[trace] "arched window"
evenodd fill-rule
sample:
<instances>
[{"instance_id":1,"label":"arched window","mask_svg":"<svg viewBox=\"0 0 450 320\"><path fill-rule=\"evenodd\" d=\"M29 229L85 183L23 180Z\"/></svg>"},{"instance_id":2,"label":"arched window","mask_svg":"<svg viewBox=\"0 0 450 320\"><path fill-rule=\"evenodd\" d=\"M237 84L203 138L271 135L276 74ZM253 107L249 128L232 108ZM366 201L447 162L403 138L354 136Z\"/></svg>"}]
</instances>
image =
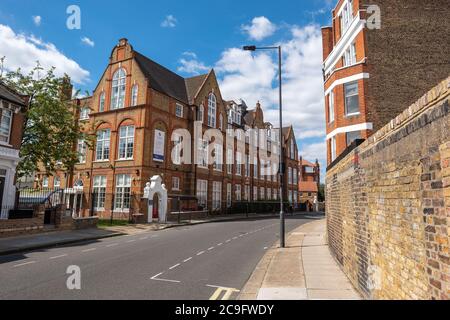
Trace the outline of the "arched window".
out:
<instances>
[{"instance_id":1,"label":"arched window","mask_svg":"<svg viewBox=\"0 0 450 320\"><path fill-rule=\"evenodd\" d=\"M138 102L138 86L136 83L134 86L133 84L132 91L131 106L137 106Z\"/></svg>"},{"instance_id":2,"label":"arched window","mask_svg":"<svg viewBox=\"0 0 450 320\"><path fill-rule=\"evenodd\" d=\"M105 108L105 93L103 90L100 95L99 102L99 112L103 112Z\"/></svg>"},{"instance_id":3,"label":"arched window","mask_svg":"<svg viewBox=\"0 0 450 320\"><path fill-rule=\"evenodd\" d=\"M198 111L198 121L201 121L203 124L204 120L204 108L203 104L201 104Z\"/></svg>"},{"instance_id":4,"label":"arched window","mask_svg":"<svg viewBox=\"0 0 450 320\"><path fill-rule=\"evenodd\" d=\"M216 97L212 92L209 96L208 101L208 126L213 127L211 128L216 128L216 118L217 104Z\"/></svg>"},{"instance_id":5,"label":"arched window","mask_svg":"<svg viewBox=\"0 0 450 320\"><path fill-rule=\"evenodd\" d=\"M117 109L124 108L125 95L126 87L126 74L125 70L122 68L115 72L113 76L112 87L111 108L112 110Z\"/></svg>"}]
</instances>

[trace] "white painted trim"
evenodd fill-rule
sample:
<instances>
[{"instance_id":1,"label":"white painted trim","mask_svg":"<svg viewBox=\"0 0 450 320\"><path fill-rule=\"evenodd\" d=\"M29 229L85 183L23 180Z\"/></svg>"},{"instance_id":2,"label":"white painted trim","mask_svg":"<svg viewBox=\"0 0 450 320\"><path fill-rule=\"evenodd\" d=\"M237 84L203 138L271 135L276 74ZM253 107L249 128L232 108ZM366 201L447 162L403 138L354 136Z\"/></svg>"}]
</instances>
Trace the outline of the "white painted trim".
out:
<instances>
[{"instance_id":1,"label":"white painted trim","mask_svg":"<svg viewBox=\"0 0 450 320\"><path fill-rule=\"evenodd\" d=\"M346 31L340 39L337 44L324 62L324 66L325 74L330 73L334 65L338 62L339 58L341 58L348 46L352 44L357 36L364 28L366 24L366 21L360 18L360 13L358 12L354 19Z\"/></svg>"},{"instance_id":2,"label":"white painted trim","mask_svg":"<svg viewBox=\"0 0 450 320\"><path fill-rule=\"evenodd\" d=\"M325 96L328 96L333 89L337 86L356 81L363 79L368 79L370 78L370 74L368 73L360 73L345 78L339 79L333 82L329 88L325 91Z\"/></svg>"},{"instance_id":3,"label":"white painted trim","mask_svg":"<svg viewBox=\"0 0 450 320\"><path fill-rule=\"evenodd\" d=\"M334 137L338 134L352 132L356 131L369 130L373 130L373 123L369 123L363 123L355 125L345 127L341 127L334 130L334 131L327 135L326 139L328 140Z\"/></svg>"}]
</instances>

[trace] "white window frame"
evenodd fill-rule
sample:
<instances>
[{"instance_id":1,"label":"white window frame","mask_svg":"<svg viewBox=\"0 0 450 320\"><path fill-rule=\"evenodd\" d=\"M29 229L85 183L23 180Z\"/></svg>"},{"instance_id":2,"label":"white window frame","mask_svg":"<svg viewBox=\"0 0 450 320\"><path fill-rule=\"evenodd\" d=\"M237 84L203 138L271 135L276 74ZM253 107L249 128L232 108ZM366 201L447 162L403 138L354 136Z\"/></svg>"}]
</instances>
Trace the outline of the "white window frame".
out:
<instances>
[{"instance_id":1,"label":"white window frame","mask_svg":"<svg viewBox=\"0 0 450 320\"><path fill-rule=\"evenodd\" d=\"M336 147L336 136L333 136L331 139L331 143L330 141L331 147L331 160L332 162L336 159L337 155L336 150L337 152Z\"/></svg>"},{"instance_id":2,"label":"white window frame","mask_svg":"<svg viewBox=\"0 0 450 320\"><path fill-rule=\"evenodd\" d=\"M119 128L119 141L118 160L133 160L134 152L135 129L135 127L131 125L127 126L123 126ZM131 146L131 153L130 150L130 144Z\"/></svg>"},{"instance_id":3,"label":"white window frame","mask_svg":"<svg viewBox=\"0 0 450 320\"><path fill-rule=\"evenodd\" d=\"M184 106L181 104L180 103L176 103L175 111L175 115L179 118L183 118L184 116Z\"/></svg>"},{"instance_id":4,"label":"white window frame","mask_svg":"<svg viewBox=\"0 0 450 320\"><path fill-rule=\"evenodd\" d=\"M198 181L197 179L197 192L198 204L202 206L203 206L204 209L207 209L208 205L208 181L199 179Z\"/></svg>"},{"instance_id":5,"label":"white window frame","mask_svg":"<svg viewBox=\"0 0 450 320\"><path fill-rule=\"evenodd\" d=\"M204 123L204 108L203 104L201 104L198 111L198 116L197 114L198 120L196 121L199 121L203 123Z\"/></svg>"},{"instance_id":6,"label":"white window frame","mask_svg":"<svg viewBox=\"0 0 450 320\"><path fill-rule=\"evenodd\" d=\"M223 170L223 146L219 144L215 144L214 146L215 154L215 158L213 166L214 170L222 172Z\"/></svg>"},{"instance_id":7,"label":"white window frame","mask_svg":"<svg viewBox=\"0 0 450 320\"><path fill-rule=\"evenodd\" d=\"M344 94L345 112L345 116L347 117L357 115L361 114L360 113L359 94L359 83L358 81L354 81L352 82L351 82L344 84ZM355 96L358 97L358 111L349 113L348 108L348 104L347 99L348 99ZM356 84L356 94L354 94L347 96L347 87L351 86L355 86Z\"/></svg>"},{"instance_id":8,"label":"white window frame","mask_svg":"<svg viewBox=\"0 0 450 320\"><path fill-rule=\"evenodd\" d=\"M131 99L131 106L137 106L138 104L138 96L139 88L138 84L134 84L132 88Z\"/></svg>"},{"instance_id":9,"label":"white window frame","mask_svg":"<svg viewBox=\"0 0 450 320\"><path fill-rule=\"evenodd\" d=\"M9 144L10 142L11 137L12 123L14 115L13 111L9 109L5 108L1 108L0 121L0 140L2 140L0 143ZM9 120L6 128L3 128L3 118L5 117L9 118ZM9 115L4 116L6 115L3 113L9 113Z\"/></svg>"},{"instance_id":10,"label":"white window frame","mask_svg":"<svg viewBox=\"0 0 450 320\"><path fill-rule=\"evenodd\" d=\"M79 139L77 145L78 159L78 163L80 164L84 164L86 163L87 147L86 143L84 139Z\"/></svg>"},{"instance_id":11,"label":"white window frame","mask_svg":"<svg viewBox=\"0 0 450 320\"><path fill-rule=\"evenodd\" d=\"M100 94L99 101L99 112L104 112L105 110L105 93L103 90Z\"/></svg>"},{"instance_id":12,"label":"white window frame","mask_svg":"<svg viewBox=\"0 0 450 320\"><path fill-rule=\"evenodd\" d=\"M236 187L236 201L242 201L242 188L240 184L237 184Z\"/></svg>"},{"instance_id":13,"label":"white window frame","mask_svg":"<svg viewBox=\"0 0 450 320\"><path fill-rule=\"evenodd\" d=\"M106 194L107 180L106 176L96 176L94 177L93 186L93 205L94 211L105 211Z\"/></svg>"},{"instance_id":14,"label":"white window frame","mask_svg":"<svg viewBox=\"0 0 450 320\"><path fill-rule=\"evenodd\" d=\"M180 178L178 177L172 177L172 190L175 191L180 191Z\"/></svg>"},{"instance_id":15,"label":"white window frame","mask_svg":"<svg viewBox=\"0 0 450 320\"><path fill-rule=\"evenodd\" d=\"M49 177L47 176L43 176L42 183L42 188L49 188Z\"/></svg>"},{"instance_id":16,"label":"white window frame","mask_svg":"<svg viewBox=\"0 0 450 320\"><path fill-rule=\"evenodd\" d=\"M232 205L232 184L228 183L227 186L227 208L230 208Z\"/></svg>"},{"instance_id":17,"label":"white window frame","mask_svg":"<svg viewBox=\"0 0 450 320\"><path fill-rule=\"evenodd\" d=\"M328 100L329 116L329 124L333 123L335 120L335 114L334 97L334 93L332 90L328 96Z\"/></svg>"},{"instance_id":18,"label":"white window frame","mask_svg":"<svg viewBox=\"0 0 450 320\"><path fill-rule=\"evenodd\" d=\"M89 120L90 110L90 108L88 107L82 107L80 111L80 115L79 119L82 121L87 120Z\"/></svg>"},{"instance_id":19,"label":"white window frame","mask_svg":"<svg viewBox=\"0 0 450 320\"><path fill-rule=\"evenodd\" d=\"M212 208L213 210L217 210L221 209L222 193L222 184L221 182L213 181L213 185L212 202Z\"/></svg>"},{"instance_id":20,"label":"white window frame","mask_svg":"<svg viewBox=\"0 0 450 320\"><path fill-rule=\"evenodd\" d=\"M236 175L238 176L242 176L242 153L240 152L236 152Z\"/></svg>"},{"instance_id":21,"label":"white window frame","mask_svg":"<svg viewBox=\"0 0 450 320\"><path fill-rule=\"evenodd\" d=\"M116 176L115 196L114 201L114 211L119 212L128 212L131 208L131 175L127 174L120 174Z\"/></svg>"},{"instance_id":22,"label":"white window frame","mask_svg":"<svg viewBox=\"0 0 450 320\"><path fill-rule=\"evenodd\" d=\"M208 126L214 128L216 128L217 107L217 100L216 96L212 93L211 93L208 98Z\"/></svg>"},{"instance_id":23,"label":"white window frame","mask_svg":"<svg viewBox=\"0 0 450 320\"><path fill-rule=\"evenodd\" d=\"M61 186L61 178L59 176L55 176L54 178L54 182L53 185L55 189L58 188L58 190Z\"/></svg>"},{"instance_id":24,"label":"white window frame","mask_svg":"<svg viewBox=\"0 0 450 320\"><path fill-rule=\"evenodd\" d=\"M114 74L111 86L112 90L111 91L111 110L121 109L125 107L126 86L126 82L127 74L124 68L119 68Z\"/></svg>"},{"instance_id":25,"label":"white window frame","mask_svg":"<svg viewBox=\"0 0 450 320\"><path fill-rule=\"evenodd\" d=\"M227 149L227 174L232 175L233 173L233 165L234 161L233 158L233 150L231 149Z\"/></svg>"},{"instance_id":26,"label":"white window frame","mask_svg":"<svg viewBox=\"0 0 450 320\"><path fill-rule=\"evenodd\" d=\"M104 162L109 161L110 154L111 150L110 146L111 130L109 129L101 129L103 130L98 130L97 134L96 149L96 154L95 156L96 162ZM99 134L103 132L104 136L103 134L99 140ZM99 149L101 150L100 153L101 156L99 158Z\"/></svg>"}]
</instances>

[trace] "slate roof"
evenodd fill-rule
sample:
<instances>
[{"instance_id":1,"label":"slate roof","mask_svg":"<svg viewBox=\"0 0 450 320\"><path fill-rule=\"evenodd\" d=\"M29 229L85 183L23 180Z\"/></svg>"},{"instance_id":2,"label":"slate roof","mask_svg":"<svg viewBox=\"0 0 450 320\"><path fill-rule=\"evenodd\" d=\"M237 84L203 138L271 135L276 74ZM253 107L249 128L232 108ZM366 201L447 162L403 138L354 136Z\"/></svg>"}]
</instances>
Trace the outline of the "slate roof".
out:
<instances>
[{"instance_id":1,"label":"slate roof","mask_svg":"<svg viewBox=\"0 0 450 320\"><path fill-rule=\"evenodd\" d=\"M6 100L12 103L16 104L20 106L25 106L25 103L21 96L14 92L1 82L0 83L0 99Z\"/></svg>"},{"instance_id":2,"label":"slate roof","mask_svg":"<svg viewBox=\"0 0 450 320\"><path fill-rule=\"evenodd\" d=\"M185 79L185 84L187 92L187 96L190 104L193 104L195 97L195 96L200 88L201 87L208 76L208 74L205 74L201 75Z\"/></svg>"},{"instance_id":3,"label":"slate roof","mask_svg":"<svg viewBox=\"0 0 450 320\"><path fill-rule=\"evenodd\" d=\"M304 159L302 159L301 164L303 166L314 167L318 166L316 164Z\"/></svg>"},{"instance_id":4,"label":"slate roof","mask_svg":"<svg viewBox=\"0 0 450 320\"><path fill-rule=\"evenodd\" d=\"M136 51L134 51L136 61L149 82L151 87L156 90L180 101L188 104L188 97L184 78L180 76L143 55Z\"/></svg>"}]
</instances>

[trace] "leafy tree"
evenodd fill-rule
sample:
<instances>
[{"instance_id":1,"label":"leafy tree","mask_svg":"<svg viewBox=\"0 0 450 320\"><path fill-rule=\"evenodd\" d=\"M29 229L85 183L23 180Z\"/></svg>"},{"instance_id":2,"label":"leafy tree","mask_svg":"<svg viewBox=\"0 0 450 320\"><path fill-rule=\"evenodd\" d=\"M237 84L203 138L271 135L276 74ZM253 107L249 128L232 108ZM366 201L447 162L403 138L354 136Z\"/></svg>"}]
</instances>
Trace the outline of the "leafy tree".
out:
<instances>
[{"instance_id":1,"label":"leafy tree","mask_svg":"<svg viewBox=\"0 0 450 320\"><path fill-rule=\"evenodd\" d=\"M53 173L58 167L64 167L68 172L72 173L75 165L78 161L79 154L76 149L76 144L79 139L89 140L88 134L83 134L76 118L78 106L71 101L72 89L69 76L57 77L54 73L55 67L45 72L38 62L35 68L27 74L23 74L21 70L3 73L3 58L0 62L1 66L0 81L21 94L27 96L28 102L25 111L25 125L20 154L21 160L18 166L17 171L19 177L30 175L37 171L44 170L49 174Z\"/></svg>"},{"instance_id":2,"label":"leafy tree","mask_svg":"<svg viewBox=\"0 0 450 320\"><path fill-rule=\"evenodd\" d=\"M325 184L320 184L319 189L319 193L318 200L321 202L325 201Z\"/></svg>"}]
</instances>

